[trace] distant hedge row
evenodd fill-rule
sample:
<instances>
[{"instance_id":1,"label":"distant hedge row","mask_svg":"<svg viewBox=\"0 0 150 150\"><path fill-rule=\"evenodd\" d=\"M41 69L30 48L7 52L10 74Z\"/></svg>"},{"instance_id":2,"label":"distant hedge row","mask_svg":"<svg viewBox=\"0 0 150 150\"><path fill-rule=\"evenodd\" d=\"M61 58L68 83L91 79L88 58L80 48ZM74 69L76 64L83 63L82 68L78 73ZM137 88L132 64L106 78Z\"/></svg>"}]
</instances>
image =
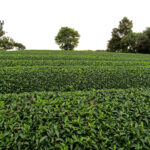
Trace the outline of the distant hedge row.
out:
<instances>
[{"instance_id":1,"label":"distant hedge row","mask_svg":"<svg viewBox=\"0 0 150 150\"><path fill-rule=\"evenodd\" d=\"M81 67L75 66L69 67L71 66L65 67L63 65L63 69L62 67L16 67L0 68L0 93L18 93L22 92L45 91L69 91L80 90L103 89L120 88L124 89L132 87L150 87L150 68L148 67L139 68L135 67L113 67L113 68L110 66L106 67L93 67L95 66L87 67Z\"/></svg>"},{"instance_id":2,"label":"distant hedge row","mask_svg":"<svg viewBox=\"0 0 150 150\"><path fill-rule=\"evenodd\" d=\"M150 95L150 89L130 89L126 90L103 90L97 91L95 90L87 92L71 92L67 93L55 92L45 92L37 93L39 92L18 94L0 94L0 149L23 150L21 149L27 150L36 149L41 150L45 149L80 150L88 149L115 150L125 150L129 149L144 150L149 150L150 146Z\"/></svg>"},{"instance_id":3,"label":"distant hedge row","mask_svg":"<svg viewBox=\"0 0 150 150\"><path fill-rule=\"evenodd\" d=\"M119 61L150 61L150 55L148 54L142 54L124 53L120 53L102 52L94 52L84 51L62 51L56 50L58 51L48 50L40 50L28 51L28 50L26 51L8 52L0 52L0 60L38 60L46 61L49 60L77 60L75 61L80 60L91 61L89 60L98 61Z\"/></svg>"},{"instance_id":4,"label":"distant hedge row","mask_svg":"<svg viewBox=\"0 0 150 150\"><path fill-rule=\"evenodd\" d=\"M23 66L63 66L77 66L81 67L84 66L109 66L113 67L122 66L134 66L139 67L143 66L148 67L150 66L150 61L130 61L122 61L124 62L118 61L112 61L106 60L108 61L98 60L67 60L45 60L47 61L41 60L11 60L7 59L9 60L0 60L0 67L6 67Z\"/></svg>"}]
</instances>

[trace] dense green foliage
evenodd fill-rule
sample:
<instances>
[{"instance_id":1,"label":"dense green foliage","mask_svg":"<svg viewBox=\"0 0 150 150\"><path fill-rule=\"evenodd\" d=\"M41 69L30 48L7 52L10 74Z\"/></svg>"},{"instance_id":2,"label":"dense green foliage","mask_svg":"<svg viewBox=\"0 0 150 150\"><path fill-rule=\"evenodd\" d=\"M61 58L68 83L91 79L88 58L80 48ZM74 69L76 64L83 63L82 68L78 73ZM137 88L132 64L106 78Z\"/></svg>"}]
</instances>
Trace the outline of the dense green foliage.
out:
<instances>
[{"instance_id":1,"label":"dense green foliage","mask_svg":"<svg viewBox=\"0 0 150 150\"><path fill-rule=\"evenodd\" d=\"M14 45L14 43L15 43L13 39L9 37L5 37L5 36L1 38L0 39L0 48L4 49L5 50L13 49Z\"/></svg>"},{"instance_id":2,"label":"dense green foliage","mask_svg":"<svg viewBox=\"0 0 150 150\"><path fill-rule=\"evenodd\" d=\"M110 52L66 51L46 51L32 51L0 52L0 149L6 149L10 150L23 149L29 150L33 149L44 150L42 149L81 150L91 149L104 150L126 150L130 149L143 150L149 150L150 146L150 55L146 54L108 53Z\"/></svg>"},{"instance_id":3,"label":"dense green foliage","mask_svg":"<svg viewBox=\"0 0 150 150\"><path fill-rule=\"evenodd\" d=\"M121 67L115 68L104 66L106 67L81 67L76 66L72 67L22 67L4 68L0 69L0 78L1 76L0 83L1 84L0 91L2 93L11 93L15 92L18 93L23 92L44 91L42 90L51 91L68 91L81 90L102 89L121 88L123 89L131 87L150 87L150 67L139 68L131 67Z\"/></svg>"},{"instance_id":4,"label":"dense green foliage","mask_svg":"<svg viewBox=\"0 0 150 150\"><path fill-rule=\"evenodd\" d=\"M77 46L79 42L79 38L80 36L77 30L76 32L74 29L67 27L61 27L61 28L58 33L56 37L55 38L56 43L59 45L60 49L67 50L73 50L76 46L77 48Z\"/></svg>"},{"instance_id":5,"label":"dense green foliage","mask_svg":"<svg viewBox=\"0 0 150 150\"><path fill-rule=\"evenodd\" d=\"M0 93L12 93L16 92L18 93L23 92L44 91L68 91L81 90L102 89L121 88L142 87L150 87L150 60L149 62L150 56L148 55L144 55L134 54L130 55L126 54L115 54L103 52L74 52L50 51L52 52L45 51L41 52L33 51L25 52L15 52L1 53L0 60L1 67L0 70Z\"/></svg>"},{"instance_id":6,"label":"dense green foliage","mask_svg":"<svg viewBox=\"0 0 150 150\"><path fill-rule=\"evenodd\" d=\"M27 48L21 43L15 42L13 46L18 50L23 50Z\"/></svg>"},{"instance_id":7,"label":"dense green foliage","mask_svg":"<svg viewBox=\"0 0 150 150\"><path fill-rule=\"evenodd\" d=\"M136 53L134 52L143 53L150 53L150 28L147 28L144 32L140 33L134 33L132 30L133 25L131 21L126 17L124 17L120 22L118 28L114 28L112 32L112 37L108 42L107 51L112 52L125 52Z\"/></svg>"},{"instance_id":8,"label":"dense green foliage","mask_svg":"<svg viewBox=\"0 0 150 150\"><path fill-rule=\"evenodd\" d=\"M119 24L118 28L114 28L112 32L112 37L109 41L108 43L108 47L107 50L110 51L123 51L124 49L127 50L129 45L128 45L127 41L126 44L122 45L121 43L122 39L123 38L132 32L133 23L126 17L124 17L119 23Z\"/></svg>"},{"instance_id":9,"label":"dense green foliage","mask_svg":"<svg viewBox=\"0 0 150 150\"><path fill-rule=\"evenodd\" d=\"M139 44L139 37L142 35L139 33L134 33L132 32L128 34L121 39L120 44L122 48L122 52L131 52L132 53L139 52L138 48L139 50L138 42Z\"/></svg>"},{"instance_id":10,"label":"dense green foliage","mask_svg":"<svg viewBox=\"0 0 150 150\"><path fill-rule=\"evenodd\" d=\"M138 38L137 43L137 51L141 53L150 53L150 28L147 28L143 33L142 32Z\"/></svg>"},{"instance_id":11,"label":"dense green foliage","mask_svg":"<svg viewBox=\"0 0 150 150\"><path fill-rule=\"evenodd\" d=\"M0 37L2 37L5 33L3 29L4 21L1 21L0 19Z\"/></svg>"},{"instance_id":12,"label":"dense green foliage","mask_svg":"<svg viewBox=\"0 0 150 150\"><path fill-rule=\"evenodd\" d=\"M3 29L4 21L1 21L0 19L0 49L7 50L15 48L19 50L24 50L25 48L26 47L22 44L14 41L12 38L4 36L5 35L5 31Z\"/></svg>"},{"instance_id":13,"label":"dense green foliage","mask_svg":"<svg viewBox=\"0 0 150 150\"><path fill-rule=\"evenodd\" d=\"M144 89L130 89L128 90L109 90L82 92L56 93L50 92L32 93L14 94L0 95L0 147L3 149L29 149L27 150L36 149L40 150L47 149L61 149L65 150L70 149L78 150L89 149L113 150L120 149L125 150L130 149L143 150L149 150L150 146L150 90Z\"/></svg>"}]
</instances>

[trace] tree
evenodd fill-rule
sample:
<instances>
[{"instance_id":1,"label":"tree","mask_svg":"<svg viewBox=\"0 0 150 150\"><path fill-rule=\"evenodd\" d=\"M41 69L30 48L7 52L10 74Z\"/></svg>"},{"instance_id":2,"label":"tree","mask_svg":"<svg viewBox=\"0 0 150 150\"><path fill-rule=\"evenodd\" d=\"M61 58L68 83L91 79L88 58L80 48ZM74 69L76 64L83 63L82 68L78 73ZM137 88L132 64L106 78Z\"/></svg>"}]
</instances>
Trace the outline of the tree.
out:
<instances>
[{"instance_id":1,"label":"tree","mask_svg":"<svg viewBox=\"0 0 150 150\"><path fill-rule=\"evenodd\" d=\"M120 21L119 26L119 30L118 28L120 37L121 38L127 35L132 32L133 25L132 21L131 21L126 17L125 17Z\"/></svg>"},{"instance_id":2,"label":"tree","mask_svg":"<svg viewBox=\"0 0 150 150\"><path fill-rule=\"evenodd\" d=\"M5 35L5 31L3 31L3 29L4 21L0 21L0 49L4 50L13 49L15 47L18 49L25 49L25 46L23 44L15 42L12 38L4 36Z\"/></svg>"},{"instance_id":3,"label":"tree","mask_svg":"<svg viewBox=\"0 0 150 150\"><path fill-rule=\"evenodd\" d=\"M147 28L144 32L140 33L134 33L132 32L125 36L121 39L121 47L123 48L123 52L133 52L146 53L150 53L150 28Z\"/></svg>"},{"instance_id":4,"label":"tree","mask_svg":"<svg viewBox=\"0 0 150 150\"><path fill-rule=\"evenodd\" d=\"M0 48L5 50L12 49L13 49L14 45L14 40L12 38L4 36L4 38L3 36L0 40Z\"/></svg>"},{"instance_id":5,"label":"tree","mask_svg":"<svg viewBox=\"0 0 150 150\"><path fill-rule=\"evenodd\" d=\"M67 27L61 27L61 28L58 33L56 37L55 38L56 43L59 45L60 49L68 50L72 50L76 47L77 47L79 42L79 38L80 36L78 32L71 28Z\"/></svg>"},{"instance_id":6,"label":"tree","mask_svg":"<svg viewBox=\"0 0 150 150\"><path fill-rule=\"evenodd\" d=\"M27 48L22 44L17 42L14 43L14 44L15 49L16 47L18 51L19 50L23 50Z\"/></svg>"},{"instance_id":7,"label":"tree","mask_svg":"<svg viewBox=\"0 0 150 150\"><path fill-rule=\"evenodd\" d=\"M133 53L137 52L137 50L138 44L137 46L139 37L141 34L140 33L136 33L132 32L126 35L121 39L121 44L120 42L122 49L122 51L125 52L132 52Z\"/></svg>"},{"instance_id":8,"label":"tree","mask_svg":"<svg viewBox=\"0 0 150 150\"><path fill-rule=\"evenodd\" d=\"M114 28L112 32L112 38L108 41L107 50L107 51L114 52L115 52L120 49L120 45L121 37L120 39L118 28Z\"/></svg>"},{"instance_id":9,"label":"tree","mask_svg":"<svg viewBox=\"0 0 150 150\"><path fill-rule=\"evenodd\" d=\"M150 39L146 33L144 32L142 33L140 33L137 40L137 45L136 46L137 52L142 53L150 53Z\"/></svg>"},{"instance_id":10,"label":"tree","mask_svg":"<svg viewBox=\"0 0 150 150\"><path fill-rule=\"evenodd\" d=\"M150 27L146 28L147 29L143 32L150 40Z\"/></svg>"},{"instance_id":11,"label":"tree","mask_svg":"<svg viewBox=\"0 0 150 150\"><path fill-rule=\"evenodd\" d=\"M0 37L2 37L5 33L3 30L4 21L1 21L0 19Z\"/></svg>"},{"instance_id":12,"label":"tree","mask_svg":"<svg viewBox=\"0 0 150 150\"><path fill-rule=\"evenodd\" d=\"M114 51L112 52L119 51L123 51L124 49L124 47L122 47L121 41L123 37L127 35L132 32L132 29L133 25L132 21L131 21L126 17L124 17L119 23L119 24L118 28L114 28L112 32L112 38L108 41L107 50L108 51Z\"/></svg>"}]
</instances>

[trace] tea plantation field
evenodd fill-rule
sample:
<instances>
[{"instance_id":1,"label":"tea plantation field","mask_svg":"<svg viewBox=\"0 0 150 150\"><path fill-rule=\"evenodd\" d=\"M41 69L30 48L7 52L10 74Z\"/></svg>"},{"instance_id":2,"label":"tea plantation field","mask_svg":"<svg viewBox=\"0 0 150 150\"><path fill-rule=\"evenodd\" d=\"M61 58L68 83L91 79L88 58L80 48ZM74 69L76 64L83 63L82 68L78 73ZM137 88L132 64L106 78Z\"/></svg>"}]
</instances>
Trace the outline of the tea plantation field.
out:
<instances>
[{"instance_id":1,"label":"tea plantation field","mask_svg":"<svg viewBox=\"0 0 150 150\"><path fill-rule=\"evenodd\" d=\"M0 149L11 150L52 150L85 150L89 149L102 150L150 150L150 55L146 54L133 54L117 53L101 52L79 51L49 51L42 50L38 51L0 52Z\"/></svg>"}]
</instances>

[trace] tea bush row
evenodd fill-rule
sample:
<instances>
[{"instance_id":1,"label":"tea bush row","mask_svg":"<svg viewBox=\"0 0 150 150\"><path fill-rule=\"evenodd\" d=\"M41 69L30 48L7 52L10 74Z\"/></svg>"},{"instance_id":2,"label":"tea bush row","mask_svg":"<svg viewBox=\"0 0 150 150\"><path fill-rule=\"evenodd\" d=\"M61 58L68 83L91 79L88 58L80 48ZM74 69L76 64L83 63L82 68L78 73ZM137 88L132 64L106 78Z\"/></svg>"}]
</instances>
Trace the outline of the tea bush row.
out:
<instances>
[{"instance_id":1,"label":"tea bush row","mask_svg":"<svg viewBox=\"0 0 150 150\"><path fill-rule=\"evenodd\" d=\"M81 150L87 149L108 150L125 150L129 149L144 150L149 150L150 146L150 89L139 89L117 90L111 89L113 90L95 90L87 92L49 92L40 92L16 94L0 94L0 149L8 149L12 150L19 149L29 150L34 149L42 150L44 149Z\"/></svg>"},{"instance_id":2,"label":"tea bush row","mask_svg":"<svg viewBox=\"0 0 150 150\"><path fill-rule=\"evenodd\" d=\"M33 51L15 52L8 52L0 53L0 60L85 60L89 61L90 60L97 61L101 60L99 61L150 61L150 55L146 54L134 54L118 53L100 52L96 52L78 51L48 51L40 50L38 51Z\"/></svg>"},{"instance_id":3,"label":"tea bush row","mask_svg":"<svg viewBox=\"0 0 150 150\"><path fill-rule=\"evenodd\" d=\"M2 59L0 61L0 67L6 67L23 66L63 66L76 66L80 67L85 66L110 66L115 67L120 66L127 67L125 66L146 67L150 67L150 61L132 61L112 61L106 60L108 61L98 60L94 60L96 61L90 60L12 60L6 59L8 60Z\"/></svg>"},{"instance_id":4,"label":"tea bush row","mask_svg":"<svg viewBox=\"0 0 150 150\"><path fill-rule=\"evenodd\" d=\"M69 67L16 67L0 68L0 93L18 93L22 92L45 91L72 91L76 90L79 91L79 90L83 91L94 89L107 89L116 88L116 89L120 88L124 89L132 87L150 87L150 68L125 67L120 67L115 68L107 67L77 67L73 66L71 67L67 66Z\"/></svg>"}]
</instances>

